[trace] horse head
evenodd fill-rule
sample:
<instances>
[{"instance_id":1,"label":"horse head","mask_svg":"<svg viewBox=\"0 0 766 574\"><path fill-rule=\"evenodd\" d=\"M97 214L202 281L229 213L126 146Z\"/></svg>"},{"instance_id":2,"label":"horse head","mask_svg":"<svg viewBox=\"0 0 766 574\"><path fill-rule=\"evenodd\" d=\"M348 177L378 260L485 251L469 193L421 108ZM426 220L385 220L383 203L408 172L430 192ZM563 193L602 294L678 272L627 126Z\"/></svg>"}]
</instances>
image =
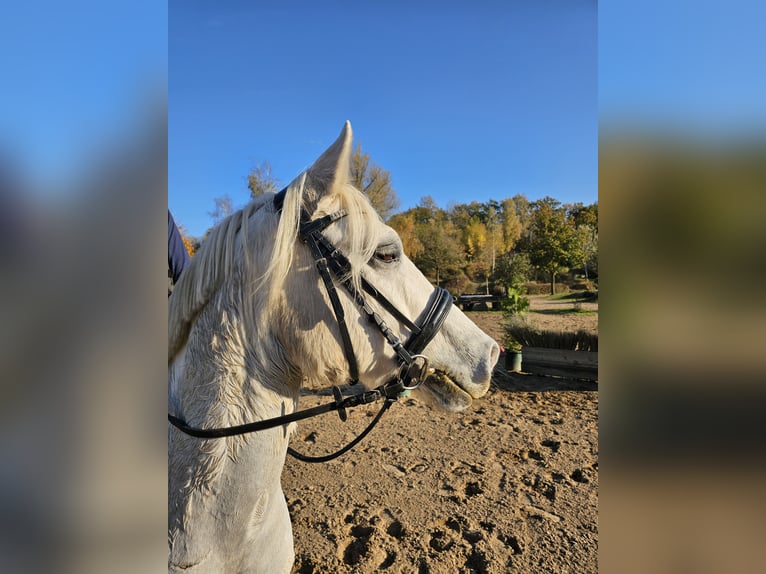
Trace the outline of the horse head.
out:
<instances>
[{"instance_id":1,"label":"horse head","mask_svg":"<svg viewBox=\"0 0 766 574\"><path fill-rule=\"evenodd\" d=\"M282 224L297 229L300 209L313 221L342 211L345 215L325 228L322 233L349 261L348 279L360 292L362 280L372 286L416 325L421 324L434 292L434 287L403 251L401 241L396 232L384 223L361 192L350 185L348 176L352 146L352 131L347 121L338 138L305 173L288 187L284 202ZM309 249L294 240L295 249L292 272L287 275L281 293L285 329L281 333L286 349L293 349L292 360L301 365L303 374L309 373L324 384L339 384L352 378L343 352L342 335ZM442 408L453 411L461 411L488 391L492 370L499 354L499 346L454 306L439 330L423 351L430 361L431 372L418 390L419 396ZM375 387L396 374L400 361L395 350L382 335L376 324L358 310L358 304L347 290L340 287L339 292L358 365L360 381L367 387ZM392 330L404 341L411 336L411 326L370 299L370 304Z\"/></svg>"}]
</instances>

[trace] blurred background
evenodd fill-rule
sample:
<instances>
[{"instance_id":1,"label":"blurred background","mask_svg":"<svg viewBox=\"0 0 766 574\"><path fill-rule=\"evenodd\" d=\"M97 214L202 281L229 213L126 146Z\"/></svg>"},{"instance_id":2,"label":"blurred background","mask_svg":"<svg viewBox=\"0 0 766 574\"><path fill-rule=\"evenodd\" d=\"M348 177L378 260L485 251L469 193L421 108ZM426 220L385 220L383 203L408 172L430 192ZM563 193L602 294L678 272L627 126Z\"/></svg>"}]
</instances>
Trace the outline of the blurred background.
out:
<instances>
[{"instance_id":1,"label":"blurred background","mask_svg":"<svg viewBox=\"0 0 766 574\"><path fill-rule=\"evenodd\" d=\"M33 1L4 6L0 26L0 67L3 71L0 109L0 408L0 572L163 572L166 568L166 390L165 381L166 315L164 264L167 188L167 8L163 2L104 3L86 0L63 3Z\"/></svg>"},{"instance_id":2,"label":"blurred background","mask_svg":"<svg viewBox=\"0 0 766 574\"><path fill-rule=\"evenodd\" d=\"M764 7L754 2L612 2L599 5L599 196L601 211L601 276L600 531L600 569L612 572L752 572L765 567L759 544L766 533L763 523L764 433L762 412L766 395L766 305L763 299L764 270L762 250L766 240L766 82L762 71L766 44L758 22L763 21Z\"/></svg>"}]
</instances>

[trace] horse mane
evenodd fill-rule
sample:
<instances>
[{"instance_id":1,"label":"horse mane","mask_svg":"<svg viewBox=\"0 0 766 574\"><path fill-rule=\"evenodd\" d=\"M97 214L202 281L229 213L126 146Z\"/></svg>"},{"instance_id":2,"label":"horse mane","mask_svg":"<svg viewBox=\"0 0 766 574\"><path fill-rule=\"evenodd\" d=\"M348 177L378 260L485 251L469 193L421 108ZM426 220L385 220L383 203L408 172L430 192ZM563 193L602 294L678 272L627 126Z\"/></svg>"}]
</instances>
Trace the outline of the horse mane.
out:
<instances>
[{"instance_id":1,"label":"horse mane","mask_svg":"<svg viewBox=\"0 0 766 574\"><path fill-rule=\"evenodd\" d=\"M225 278L235 272L238 265L247 264L251 257L245 256L243 262L238 261L238 253L248 255L247 239L250 234L249 223L262 224L263 217L254 217L273 201L273 194L265 194L256 198L243 208L233 213L218 224L207 236L176 284L169 300L168 335L168 362L186 344L193 322L224 282ZM251 222L251 217L258 220Z\"/></svg>"},{"instance_id":2,"label":"horse mane","mask_svg":"<svg viewBox=\"0 0 766 574\"><path fill-rule=\"evenodd\" d=\"M346 210L347 216L341 220L345 227L344 236L345 254L351 263L350 279L359 288L361 280L361 270L373 255L378 244L379 217L364 194L348 183L333 186L332 193L319 197L310 172L304 172L288 186L276 230L267 216L274 212L263 208L273 204L273 194L264 194L228 217L212 230L181 276L169 300L168 347L169 362L186 343L194 320L224 283L226 277L240 270L249 286L247 296L265 296L270 305L276 303L292 265L299 225L302 206L315 206L314 215L318 217L342 208ZM266 265L259 264L268 248L269 238L274 240Z\"/></svg>"}]
</instances>

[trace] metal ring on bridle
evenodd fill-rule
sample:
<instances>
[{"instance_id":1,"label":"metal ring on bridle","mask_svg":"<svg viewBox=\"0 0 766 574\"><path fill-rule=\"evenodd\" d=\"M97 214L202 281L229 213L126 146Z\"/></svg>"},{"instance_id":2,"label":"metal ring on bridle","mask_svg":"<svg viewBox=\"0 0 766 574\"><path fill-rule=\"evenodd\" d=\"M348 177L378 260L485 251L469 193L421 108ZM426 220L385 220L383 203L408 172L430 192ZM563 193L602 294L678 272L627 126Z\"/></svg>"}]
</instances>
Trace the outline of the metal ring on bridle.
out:
<instances>
[{"instance_id":1,"label":"metal ring on bridle","mask_svg":"<svg viewBox=\"0 0 766 574\"><path fill-rule=\"evenodd\" d=\"M403 390L415 390L424 382L428 375L430 364L428 357L421 355L413 355L411 358L411 362L403 364L400 370L399 376L399 380L402 381ZM422 360L422 365L417 373L413 374L412 372L414 368L418 368L418 359ZM413 384L407 384L413 381L416 382Z\"/></svg>"}]
</instances>

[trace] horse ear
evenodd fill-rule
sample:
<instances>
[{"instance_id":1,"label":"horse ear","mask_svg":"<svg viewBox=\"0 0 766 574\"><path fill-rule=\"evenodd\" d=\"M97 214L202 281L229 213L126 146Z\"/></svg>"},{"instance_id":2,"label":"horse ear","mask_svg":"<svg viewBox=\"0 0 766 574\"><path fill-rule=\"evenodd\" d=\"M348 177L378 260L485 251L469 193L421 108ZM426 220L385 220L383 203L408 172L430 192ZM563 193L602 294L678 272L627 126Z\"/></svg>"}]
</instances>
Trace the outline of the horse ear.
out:
<instances>
[{"instance_id":1,"label":"horse ear","mask_svg":"<svg viewBox=\"0 0 766 574\"><path fill-rule=\"evenodd\" d=\"M336 190L347 183L349 178L350 161L352 149L352 130L350 122L346 121L338 138L314 163L309 169L308 174L317 193L321 196L332 194Z\"/></svg>"}]
</instances>

